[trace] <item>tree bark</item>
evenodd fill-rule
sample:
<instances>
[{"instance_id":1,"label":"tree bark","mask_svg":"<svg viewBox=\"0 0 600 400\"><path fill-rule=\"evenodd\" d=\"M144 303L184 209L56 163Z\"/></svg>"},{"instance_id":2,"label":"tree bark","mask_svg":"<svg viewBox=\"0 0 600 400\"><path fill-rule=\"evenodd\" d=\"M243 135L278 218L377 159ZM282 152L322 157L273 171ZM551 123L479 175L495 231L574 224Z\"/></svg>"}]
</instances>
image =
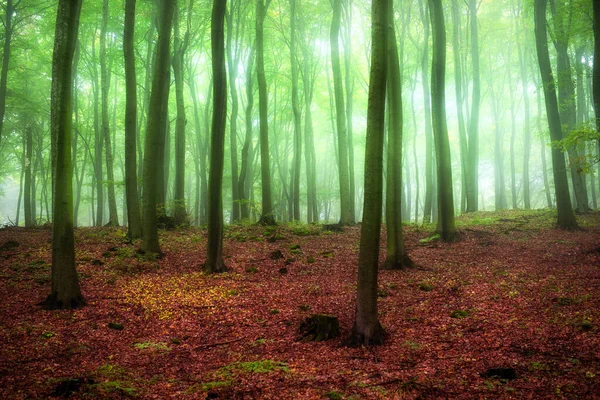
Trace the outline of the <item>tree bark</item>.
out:
<instances>
[{"instance_id":1,"label":"tree bark","mask_svg":"<svg viewBox=\"0 0 600 400\"><path fill-rule=\"evenodd\" d=\"M5 30L3 52L2 68L0 72L0 142L1 142L3 130L3 125L6 107L7 83L8 72L10 60L12 35L14 27L12 22L13 15L15 12L15 7L13 4L13 0L6 0L4 24ZM20 3L21 0L17 0L17 4Z\"/></svg>"},{"instance_id":2,"label":"tree bark","mask_svg":"<svg viewBox=\"0 0 600 400\"><path fill-rule=\"evenodd\" d=\"M142 250L148 253L161 253L158 239L157 220L157 205L159 186L163 184L158 178L160 169L164 167L158 161L160 152L164 151L160 144L163 127L162 122L163 109L169 98L164 94L169 92L167 87L169 75L170 39L171 29L175 4L175 0L164 0L160 5L159 17L160 21L156 56L148 114L144 158L143 189L143 235Z\"/></svg>"},{"instance_id":3,"label":"tree bark","mask_svg":"<svg viewBox=\"0 0 600 400\"><path fill-rule=\"evenodd\" d=\"M294 159L293 163L292 192L293 220L300 221L300 178L302 151L301 114L298 96L298 69L296 45L297 37L296 18L296 2L300 0L290 0L290 48L292 83L292 105L294 120Z\"/></svg>"},{"instance_id":4,"label":"tree bark","mask_svg":"<svg viewBox=\"0 0 600 400\"><path fill-rule=\"evenodd\" d=\"M331 58L335 103L339 167L338 166L340 195L340 224L352 224L355 222L351 212L351 205L349 175L348 150L347 128L340 61L339 46L339 34L341 22L341 0L333 0L333 16L330 31Z\"/></svg>"},{"instance_id":5,"label":"tree bark","mask_svg":"<svg viewBox=\"0 0 600 400\"><path fill-rule=\"evenodd\" d=\"M113 165L113 151L111 141L108 111L108 97L110 85L109 71L107 67L106 52L106 42L108 18L108 0L104 0L103 5L102 20L100 38L100 57L101 79L101 120L102 132L105 149L105 157L107 173L107 185L109 212L109 217L108 226L119 226L116 201Z\"/></svg>"},{"instance_id":6,"label":"tree bark","mask_svg":"<svg viewBox=\"0 0 600 400\"><path fill-rule=\"evenodd\" d=\"M467 212L473 212L478 210L478 180L479 138L479 115L481 91L480 76L479 44L478 39L477 0L469 0L469 10L471 30L471 50L473 81L471 103L471 109L468 132L468 155L469 163L467 169L468 177L467 188Z\"/></svg>"},{"instance_id":7,"label":"tree bark","mask_svg":"<svg viewBox=\"0 0 600 400\"><path fill-rule=\"evenodd\" d=\"M380 232L382 213L382 198L383 182L382 178L385 108L387 57L386 53L388 36L387 28L389 0L372 0L371 59L367 119L367 129L365 159L365 176L363 220L361 227L361 236L359 249L358 270L357 297L355 320L349 343L353 345L376 345L382 343L384 336L384 331L378 320L377 301L377 284Z\"/></svg>"},{"instance_id":8,"label":"tree bark","mask_svg":"<svg viewBox=\"0 0 600 400\"><path fill-rule=\"evenodd\" d=\"M256 57L259 98L260 138L261 180L262 202L262 208L260 222L264 224L271 225L275 225L274 211L272 204L269 146L268 113L268 95L264 64L264 21L268 7L270 4L271 0L267 0L266 6L263 0L257 0L256 17L256 43L257 53Z\"/></svg>"},{"instance_id":9,"label":"tree bark","mask_svg":"<svg viewBox=\"0 0 600 400\"><path fill-rule=\"evenodd\" d=\"M247 101L245 113L245 136L244 143L241 154L241 165L238 183L238 192L240 203L241 219L250 219L250 197L249 188L252 188L252 176L249 172L251 169L252 157L250 156L253 152L252 146L252 117L254 101L254 94L253 83L254 79L253 68L255 53L255 46L252 46L248 59L248 63L246 69L246 95Z\"/></svg>"},{"instance_id":10,"label":"tree bark","mask_svg":"<svg viewBox=\"0 0 600 400\"><path fill-rule=\"evenodd\" d=\"M546 112L552 141L557 141L563 138L562 128L554 79L550 62L547 40L546 23L546 14L547 0L534 0L534 16L535 26L536 48L546 107ZM562 229L579 229L572 208L569 192L564 154L558 147L552 146L552 158L555 192L556 204L558 213L557 224Z\"/></svg>"},{"instance_id":11,"label":"tree bark","mask_svg":"<svg viewBox=\"0 0 600 400\"><path fill-rule=\"evenodd\" d=\"M402 188L403 184L402 173L402 144L403 128L402 95L400 67L393 15L393 3L390 1L388 14L387 53L387 88L388 110L388 142L386 188L386 207L387 255L382 269L402 269L413 265L412 261L405 252L402 227Z\"/></svg>"},{"instance_id":12,"label":"tree bark","mask_svg":"<svg viewBox=\"0 0 600 400\"><path fill-rule=\"evenodd\" d=\"M451 159L446 118L445 101L446 37L443 9L441 0L428 0L431 22L433 29L433 48L431 86L433 132L436 154L438 214L437 231L443 241L453 241L456 237L452 180Z\"/></svg>"},{"instance_id":13,"label":"tree bark","mask_svg":"<svg viewBox=\"0 0 600 400\"><path fill-rule=\"evenodd\" d=\"M81 0L59 0L56 23L52 76L51 109L51 123L53 183L52 265L51 292L41 305L47 309L70 309L85 305L85 301L81 293L76 272L73 221L73 201L71 143L72 114L71 106L73 85L72 68L73 56L78 33Z\"/></svg>"},{"instance_id":14,"label":"tree bark","mask_svg":"<svg viewBox=\"0 0 600 400\"><path fill-rule=\"evenodd\" d=\"M226 0L215 0L213 4L211 24L211 33L213 84L213 115L211 133L209 183L208 227L207 258L203 268L204 272L209 273L223 272L227 270L223 260L222 252L223 240L223 223L222 186L224 163L224 144L227 110L227 81L225 65L225 54L224 19L226 8Z\"/></svg>"},{"instance_id":15,"label":"tree bark","mask_svg":"<svg viewBox=\"0 0 600 400\"><path fill-rule=\"evenodd\" d=\"M135 14L136 0L126 0L125 7L125 17L123 43L125 70L126 90L125 131L125 191L127 208L128 224L128 238L131 240L141 238L142 234L141 217L138 196L136 167L137 168L136 156L137 140L137 89L135 65L134 44Z\"/></svg>"}]
</instances>

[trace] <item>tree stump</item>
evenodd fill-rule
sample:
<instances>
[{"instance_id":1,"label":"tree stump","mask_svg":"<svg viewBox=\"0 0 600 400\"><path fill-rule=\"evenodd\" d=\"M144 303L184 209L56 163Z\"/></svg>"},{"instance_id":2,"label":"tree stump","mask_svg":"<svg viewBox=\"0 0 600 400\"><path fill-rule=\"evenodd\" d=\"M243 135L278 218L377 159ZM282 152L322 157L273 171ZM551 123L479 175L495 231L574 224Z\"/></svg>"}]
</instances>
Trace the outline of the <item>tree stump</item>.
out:
<instances>
[{"instance_id":1,"label":"tree stump","mask_svg":"<svg viewBox=\"0 0 600 400\"><path fill-rule=\"evenodd\" d=\"M323 314L313 314L302 322L298 330L300 334L298 340L303 341L322 341L334 338L340 336L340 331L338 318L335 316Z\"/></svg>"}]
</instances>

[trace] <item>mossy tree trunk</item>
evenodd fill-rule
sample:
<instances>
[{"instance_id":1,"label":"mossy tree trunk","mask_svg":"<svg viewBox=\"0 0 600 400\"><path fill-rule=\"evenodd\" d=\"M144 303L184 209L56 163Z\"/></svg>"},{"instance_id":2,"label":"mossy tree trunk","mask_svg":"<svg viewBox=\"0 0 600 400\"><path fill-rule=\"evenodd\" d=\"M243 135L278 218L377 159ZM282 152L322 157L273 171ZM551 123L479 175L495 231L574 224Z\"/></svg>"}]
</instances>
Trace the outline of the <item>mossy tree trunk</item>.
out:
<instances>
[{"instance_id":1,"label":"mossy tree trunk","mask_svg":"<svg viewBox=\"0 0 600 400\"><path fill-rule=\"evenodd\" d=\"M431 84L433 129L436 157L438 213L437 231L444 241L455 241L456 233L452 180L451 159L446 117L445 100L446 40L445 24L441 0L428 0L433 34L433 47Z\"/></svg>"},{"instance_id":2,"label":"mossy tree trunk","mask_svg":"<svg viewBox=\"0 0 600 400\"><path fill-rule=\"evenodd\" d=\"M136 0L126 0L125 7L125 15L123 43L125 66L126 94L125 127L125 191L127 208L128 226L128 236L130 240L141 238L142 236L141 216L138 196L137 179L137 174L136 170L137 166L136 156L137 142L137 89L135 65L134 44L135 16Z\"/></svg>"},{"instance_id":3,"label":"mossy tree trunk","mask_svg":"<svg viewBox=\"0 0 600 400\"><path fill-rule=\"evenodd\" d=\"M373 345L380 344L383 340L384 332L378 320L377 301L377 280L381 221L382 217L383 163L384 126L387 62L387 29L389 0L373 0L372 4L371 53L371 64L369 84L365 162L365 175L363 221L361 227L361 233L358 266L357 300L354 326L348 344L357 345Z\"/></svg>"},{"instance_id":4,"label":"mossy tree trunk","mask_svg":"<svg viewBox=\"0 0 600 400\"><path fill-rule=\"evenodd\" d=\"M159 34L152 83L152 90L150 98L144 156L143 191L143 237L142 250L151 253L160 253L157 224L157 208L159 187L164 184L159 178L159 170L163 168L162 163L156 161L161 159L160 154L165 151L161 144L161 137L163 133L163 110L168 99L168 88L170 48L170 36L175 4L175 0L166 0L159 5L159 24L158 28Z\"/></svg>"},{"instance_id":5,"label":"mossy tree trunk","mask_svg":"<svg viewBox=\"0 0 600 400\"><path fill-rule=\"evenodd\" d=\"M535 0L534 5L534 16L535 26L536 48L545 101L547 116L551 139L554 141L562 140L563 136L555 83L550 62L547 39L546 18L547 0ZM569 190L566 172L566 166L564 154L558 147L552 146L552 160L554 180L556 204L558 216L557 224L562 229L577 229L578 227L572 207L571 201L569 195Z\"/></svg>"},{"instance_id":6,"label":"mossy tree trunk","mask_svg":"<svg viewBox=\"0 0 600 400\"><path fill-rule=\"evenodd\" d=\"M382 268L387 269L401 269L412 265L410 258L406 255L403 238L401 208L402 210L402 136L403 132L402 95L400 67L393 15L393 5L390 1L388 16L387 71L388 126L388 142L386 188L386 217L387 239L387 256Z\"/></svg>"},{"instance_id":7,"label":"mossy tree trunk","mask_svg":"<svg viewBox=\"0 0 600 400\"><path fill-rule=\"evenodd\" d=\"M224 263L222 254L223 238L223 222L222 189L224 162L224 144L227 110L227 81L225 65L225 54L224 21L226 6L226 0L215 0L213 4L211 26L212 61L213 85L213 113L211 133L209 181L208 228L207 258L203 270L208 273L226 272L226 267Z\"/></svg>"},{"instance_id":8,"label":"mossy tree trunk","mask_svg":"<svg viewBox=\"0 0 600 400\"><path fill-rule=\"evenodd\" d=\"M81 0L61 0L58 5L53 58L51 104L51 127L53 179L52 185L53 191L52 257L51 293L42 304L44 308L51 309L76 308L85 304L79 285L75 262L73 219L73 202L71 145L72 141L72 111L71 107L73 83L72 70L72 61L78 34Z\"/></svg>"},{"instance_id":9,"label":"mossy tree trunk","mask_svg":"<svg viewBox=\"0 0 600 400\"><path fill-rule=\"evenodd\" d=\"M267 0L266 5L264 0L257 0L256 17L256 65L259 96L260 144L261 178L262 208L260 222L264 224L271 225L275 224L274 210L272 204L271 180L270 165L269 142L268 115L268 93L265 73L264 60L264 22L267 10L272 0Z\"/></svg>"}]
</instances>

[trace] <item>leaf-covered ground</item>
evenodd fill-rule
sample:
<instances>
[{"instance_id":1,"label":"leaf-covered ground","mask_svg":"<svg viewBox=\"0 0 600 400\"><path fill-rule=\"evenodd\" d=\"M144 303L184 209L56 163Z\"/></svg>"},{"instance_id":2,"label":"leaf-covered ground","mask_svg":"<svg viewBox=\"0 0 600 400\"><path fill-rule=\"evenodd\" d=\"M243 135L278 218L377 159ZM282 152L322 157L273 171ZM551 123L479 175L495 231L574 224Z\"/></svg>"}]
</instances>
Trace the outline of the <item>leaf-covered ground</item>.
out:
<instances>
[{"instance_id":1,"label":"leaf-covered ground","mask_svg":"<svg viewBox=\"0 0 600 400\"><path fill-rule=\"evenodd\" d=\"M14 240L0 251L0 399L19 399L58 396L73 398L262 398L266 399L521 398L600 398L600 213L578 218L584 230L572 232L553 229L552 211L479 213L459 218L461 241L450 244L439 243L428 228L406 227L407 250L419 267L403 271L380 272L380 319L389 336L384 345L373 348L348 348L341 345L351 329L354 313L359 227L346 228L344 233L329 233L307 225L281 226L275 229L256 226L232 226L226 230L225 255L232 272L210 277L199 272L205 257L206 231L197 229L161 232L161 244L166 256L158 261L140 256L118 228L83 228L76 231L78 269L87 306L75 311L42 311L37 305L49 292L50 230L0 229L0 246ZM338 316L342 333L338 339L321 342L297 342L299 324L314 312ZM283 258L271 259L274 251L280 250Z\"/></svg>"}]
</instances>

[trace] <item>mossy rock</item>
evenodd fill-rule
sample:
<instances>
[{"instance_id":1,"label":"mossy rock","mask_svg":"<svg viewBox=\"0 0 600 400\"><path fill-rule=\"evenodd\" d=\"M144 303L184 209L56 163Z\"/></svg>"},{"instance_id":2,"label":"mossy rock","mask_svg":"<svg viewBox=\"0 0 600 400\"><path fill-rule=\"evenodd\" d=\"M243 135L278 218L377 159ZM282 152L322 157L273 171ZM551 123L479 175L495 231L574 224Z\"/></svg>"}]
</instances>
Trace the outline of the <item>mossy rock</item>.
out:
<instances>
[{"instance_id":1,"label":"mossy rock","mask_svg":"<svg viewBox=\"0 0 600 400\"><path fill-rule=\"evenodd\" d=\"M300 335L298 340L303 341L322 341L331 339L339 336L340 334L339 322L337 317L335 316L324 314L314 314L305 319L300 325L298 330Z\"/></svg>"}]
</instances>

